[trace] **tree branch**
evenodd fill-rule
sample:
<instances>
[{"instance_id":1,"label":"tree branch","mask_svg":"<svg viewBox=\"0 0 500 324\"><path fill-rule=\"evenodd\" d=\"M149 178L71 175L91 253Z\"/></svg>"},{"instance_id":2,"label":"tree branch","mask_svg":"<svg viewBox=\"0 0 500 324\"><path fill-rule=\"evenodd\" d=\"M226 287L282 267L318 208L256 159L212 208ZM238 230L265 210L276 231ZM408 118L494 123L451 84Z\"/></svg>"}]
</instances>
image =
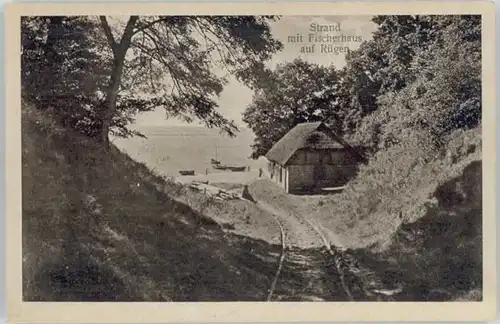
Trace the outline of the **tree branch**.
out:
<instances>
[{"instance_id":1,"label":"tree branch","mask_svg":"<svg viewBox=\"0 0 500 324\"><path fill-rule=\"evenodd\" d=\"M148 23L145 25L138 28L133 31L132 35L134 35L144 30L149 28L158 23L164 21L165 21L170 17L163 17Z\"/></svg>"},{"instance_id":2,"label":"tree branch","mask_svg":"<svg viewBox=\"0 0 500 324\"><path fill-rule=\"evenodd\" d=\"M232 48L230 39L224 33L222 30L215 30L215 31L211 28L210 23L206 21L204 22L200 20L195 20L211 34L217 39L219 39L220 42L226 50L229 56L233 58L235 62L239 62L239 59L235 53L234 48Z\"/></svg>"},{"instance_id":3,"label":"tree branch","mask_svg":"<svg viewBox=\"0 0 500 324\"><path fill-rule=\"evenodd\" d=\"M176 88L179 95L186 95L188 91L182 90L187 88L183 85L182 85L180 81L181 79L167 61L163 58L161 50L155 42L153 42L155 49L148 48L138 44L133 45L141 50L141 54L144 54L155 60L169 71L169 75L173 83L173 88Z\"/></svg>"},{"instance_id":4,"label":"tree branch","mask_svg":"<svg viewBox=\"0 0 500 324\"><path fill-rule=\"evenodd\" d=\"M110 27L107 21L107 20L106 16L99 16L100 22L105 34L109 44L113 52L114 55L115 53L117 44L113 35Z\"/></svg>"},{"instance_id":5,"label":"tree branch","mask_svg":"<svg viewBox=\"0 0 500 324\"><path fill-rule=\"evenodd\" d=\"M122 46L126 48L129 46L130 41L134 34L134 30L133 29L136 23L139 18L139 16L130 16L130 17L127 23L121 40L120 41L120 46Z\"/></svg>"}]
</instances>

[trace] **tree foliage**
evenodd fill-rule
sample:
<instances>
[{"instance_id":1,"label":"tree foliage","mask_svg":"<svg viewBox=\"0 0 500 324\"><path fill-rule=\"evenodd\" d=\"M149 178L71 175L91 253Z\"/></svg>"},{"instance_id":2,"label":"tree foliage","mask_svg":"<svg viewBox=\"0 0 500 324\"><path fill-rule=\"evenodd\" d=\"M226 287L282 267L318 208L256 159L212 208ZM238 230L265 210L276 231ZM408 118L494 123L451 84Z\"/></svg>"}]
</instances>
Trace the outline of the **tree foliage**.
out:
<instances>
[{"instance_id":1,"label":"tree foliage","mask_svg":"<svg viewBox=\"0 0 500 324\"><path fill-rule=\"evenodd\" d=\"M349 112L344 125L347 132L351 132L360 141L376 149L383 148L403 140L409 133L405 130L420 131L438 141L446 134L458 129L475 127L480 123L481 111L481 26L480 16L384 16L373 18L379 26L372 39L347 58L347 66L343 73L346 77L341 88L343 92L342 109ZM367 100L355 100L360 97Z\"/></svg>"},{"instance_id":2,"label":"tree foliage","mask_svg":"<svg viewBox=\"0 0 500 324\"><path fill-rule=\"evenodd\" d=\"M245 120L255 133L254 157L263 154L294 125L300 122L315 120L330 122L338 133L348 137L349 141L369 147L376 151L406 140L412 142L413 133L420 132L438 144L442 137L457 129L465 129L478 126L481 116L481 16L419 16L399 15L395 16L375 16L372 21L378 26L371 39L361 44L360 48L347 54L345 67L339 72L333 68L310 65L310 70L304 68L308 63L297 61L277 68L264 77L260 87L256 91L253 102L245 111ZM320 99L314 96L321 92Z\"/></svg>"},{"instance_id":3,"label":"tree foliage","mask_svg":"<svg viewBox=\"0 0 500 324\"><path fill-rule=\"evenodd\" d=\"M100 90L104 88L106 83L106 77L109 73L108 62L101 53L97 53L95 39L88 33L98 27L91 21L83 17L23 17L21 24L22 45L21 66L22 90L24 98L34 103L37 108L45 110L50 109L55 111L59 121L66 126L74 128L92 137L100 127L95 115L95 108L101 104Z\"/></svg>"},{"instance_id":4,"label":"tree foliage","mask_svg":"<svg viewBox=\"0 0 500 324\"><path fill-rule=\"evenodd\" d=\"M234 75L239 80L252 87L263 68L263 62L283 46L270 35L269 22L276 18L271 16L131 16L123 20L114 20L109 17L45 17L23 18L23 82L28 98L40 102L45 102L44 107L52 107L78 121L89 119L92 131L83 126L82 132L98 137L107 144L109 134L124 136L135 135L127 127L137 113L163 107L168 117L179 117L189 121L196 119L203 121L209 127L218 127L232 136L237 130L235 124L217 111L216 99L226 83L227 72ZM86 78L94 78L93 88L86 88L86 82L74 76L80 73ZM74 105L77 112L68 112L67 105ZM75 87L69 87L66 81L75 83ZM37 92L46 92L43 100ZM45 75L37 71L53 71ZM215 73L220 68L226 73ZM43 65L43 70L33 69ZM35 83L39 90L32 88Z\"/></svg>"},{"instance_id":5,"label":"tree foliage","mask_svg":"<svg viewBox=\"0 0 500 324\"><path fill-rule=\"evenodd\" d=\"M363 110L358 106L347 106L342 109L355 109L361 116L350 135L373 148L373 153L367 164L360 167L357 177L351 181L347 189L335 203L335 218L342 213L345 220L352 223L353 232L359 232L359 228L367 227L366 237L383 236L402 221L413 222L426 214L438 187L461 173L464 167L481 157L481 33L480 16L427 16L410 18L417 24L411 33L405 35L405 39L414 39L406 58L380 52L383 58L379 62L393 62L386 65L384 74L371 73L372 82L380 86L374 94L375 101L369 109ZM374 20L382 23L372 40L348 58L348 64L343 73L357 71L352 68L362 58L380 43L386 44L386 52L390 53L392 48L398 47L398 37L391 41L391 33L406 26L407 18L402 27L397 24L402 20L393 17ZM468 215L468 211L457 215L456 209L448 214L456 221ZM381 75L394 75L391 80L382 79ZM425 26L425 35L418 34ZM379 33L392 27L389 32Z\"/></svg>"},{"instance_id":6,"label":"tree foliage","mask_svg":"<svg viewBox=\"0 0 500 324\"><path fill-rule=\"evenodd\" d=\"M338 73L334 67L323 67L306 62L299 58L289 63L279 65L274 71L269 71L256 90L253 101L244 112L243 121L248 124L256 136L252 157L256 158L266 153L272 145L297 124L305 122L320 121L327 121L337 126L341 126L341 115L337 109L338 93L338 84L339 80Z\"/></svg>"}]
</instances>

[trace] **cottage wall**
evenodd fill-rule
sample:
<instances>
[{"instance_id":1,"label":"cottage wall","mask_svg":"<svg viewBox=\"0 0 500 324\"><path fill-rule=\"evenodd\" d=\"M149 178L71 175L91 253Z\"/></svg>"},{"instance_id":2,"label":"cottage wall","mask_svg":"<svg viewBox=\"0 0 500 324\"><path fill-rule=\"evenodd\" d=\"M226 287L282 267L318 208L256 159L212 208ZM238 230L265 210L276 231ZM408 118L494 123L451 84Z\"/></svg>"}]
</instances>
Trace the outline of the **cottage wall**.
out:
<instances>
[{"instance_id":1,"label":"cottage wall","mask_svg":"<svg viewBox=\"0 0 500 324\"><path fill-rule=\"evenodd\" d=\"M345 184L356 172L356 162L352 156L345 150L299 150L290 160L287 166L288 174L288 185L290 193L306 190L307 188L318 187L340 186ZM322 158L322 163L319 162Z\"/></svg>"},{"instance_id":2,"label":"cottage wall","mask_svg":"<svg viewBox=\"0 0 500 324\"><path fill-rule=\"evenodd\" d=\"M303 190L308 188L317 187L332 187L344 185L356 172L356 165L344 165L340 166L328 165L324 165L324 171L325 177L318 181L314 179L315 167L314 165L291 165L287 167L288 171L289 190L290 192Z\"/></svg>"},{"instance_id":3,"label":"cottage wall","mask_svg":"<svg viewBox=\"0 0 500 324\"><path fill-rule=\"evenodd\" d=\"M268 165L268 175L271 180L277 184L282 188L285 190L288 190L288 171L286 167L282 166L279 164L274 162L270 162Z\"/></svg>"}]
</instances>

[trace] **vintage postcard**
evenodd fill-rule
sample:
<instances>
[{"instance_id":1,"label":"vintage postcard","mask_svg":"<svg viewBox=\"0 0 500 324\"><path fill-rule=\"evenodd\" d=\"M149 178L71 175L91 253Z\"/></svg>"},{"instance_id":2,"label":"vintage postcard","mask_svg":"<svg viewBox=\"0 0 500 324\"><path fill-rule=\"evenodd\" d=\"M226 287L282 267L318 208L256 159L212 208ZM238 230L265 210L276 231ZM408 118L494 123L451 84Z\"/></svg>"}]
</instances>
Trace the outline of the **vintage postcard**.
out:
<instances>
[{"instance_id":1,"label":"vintage postcard","mask_svg":"<svg viewBox=\"0 0 500 324\"><path fill-rule=\"evenodd\" d=\"M436 2L349 3L28 3L6 6L7 138L7 261L8 321L29 323L44 322L124 323L155 322L438 321L491 320L496 314L494 160L495 153L494 46L494 5L487 1Z\"/></svg>"}]
</instances>

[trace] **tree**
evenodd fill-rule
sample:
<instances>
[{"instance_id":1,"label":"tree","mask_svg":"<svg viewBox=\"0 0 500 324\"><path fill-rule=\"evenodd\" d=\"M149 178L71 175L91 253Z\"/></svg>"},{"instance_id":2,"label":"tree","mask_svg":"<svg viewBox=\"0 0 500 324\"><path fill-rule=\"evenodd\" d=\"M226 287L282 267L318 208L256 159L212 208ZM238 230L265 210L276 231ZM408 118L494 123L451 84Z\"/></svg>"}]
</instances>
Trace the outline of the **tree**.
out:
<instances>
[{"instance_id":1,"label":"tree","mask_svg":"<svg viewBox=\"0 0 500 324\"><path fill-rule=\"evenodd\" d=\"M105 91L105 103L99 112L99 118L102 122L101 141L107 143L112 120L118 113L120 100L127 98L146 107L164 107L169 116L179 116L190 122L194 117L204 121L207 127L218 127L230 135L237 131L236 125L217 112L217 104L214 100L221 92L227 79L212 72L214 66L218 65L235 75L237 79L251 86L255 83L258 72L263 69L263 61L267 60L273 53L281 48L282 44L272 38L268 22L275 17L233 16L166 16L148 17L130 16L117 38L107 17L100 15L99 20L112 53L112 67L108 85ZM136 95L137 89L141 90L142 96Z\"/></svg>"},{"instance_id":2,"label":"tree","mask_svg":"<svg viewBox=\"0 0 500 324\"><path fill-rule=\"evenodd\" d=\"M481 42L480 16L383 16L373 18L379 26L372 40L363 44L360 49L351 53L347 58L347 66L343 73L340 104L346 115L344 127L356 140L375 149L386 148L391 145L408 139L409 129L413 132L422 132L437 142L446 134L456 129L475 127L480 122L481 112Z\"/></svg>"},{"instance_id":3,"label":"tree","mask_svg":"<svg viewBox=\"0 0 500 324\"><path fill-rule=\"evenodd\" d=\"M303 122L324 121L331 124L335 129L340 130L342 117L337 108L339 79L338 74L334 67L324 67L306 62L299 58L289 63L278 65L274 71L268 70L256 89L252 102L246 109L243 116L243 120L253 131L256 137L253 147L252 157L257 158L267 152L272 146L277 141L296 125Z\"/></svg>"},{"instance_id":4,"label":"tree","mask_svg":"<svg viewBox=\"0 0 500 324\"><path fill-rule=\"evenodd\" d=\"M437 22L439 27L436 41L425 51L420 52L415 64L421 72L412 85L400 93L395 100L386 104L391 106L396 100L407 108L400 114L398 123L402 123L421 126L427 130L429 134L438 140L447 134L455 130L475 127L480 123L481 117L481 21L479 16L453 16L440 19Z\"/></svg>"},{"instance_id":5,"label":"tree","mask_svg":"<svg viewBox=\"0 0 500 324\"><path fill-rule=\"evenodd\" d=\"M377 109L377 100L382 84L381 80L374 77L380 69L384 67L386 63L383 61L382 52L374 42L366 42L361 44L360 50L349 52L346 57L347 64L345 68L340 72L341 78L339 89L339 104L344 116L342 130L347 133L354 132L359 126L359 124L364 117Z\"/></svg>"},{"instance_id":6,"label":"tree","mask_svg":"<svg viewBox=\"0 0 500 324\"><path fill-rule=\"evenodd\" d=\"M414 80L419 71L413 68L412 64L415 53L427 48L434 38L434 29L435 25L433 16L418 16L399 15L395 16L376 16L372 19L378 27L370 41L364 42L358 50L350 52L346 58L346 66L342 72L343 80L341 89L342 93L340 104L346 112L344 130L349 133L359 127L362 119L378 109L378 95L389 92L396 92L404 88Z\"/></svg>"},{"instance_id":7,"label":"tree","mask_svg":"<svg viewBox=\"0 0 500 324\"><path fill-rule=\"evenodd\" d=\"M127 127L137 113L163 107L169 117L180 117L190 122L195 118L204 122L209 127L216 127L233 136L237 129L235 124L228 120L217 111L216 97L220 94L226 82L226 73L234 74L240 81L252 87L263 68L263 62L283 45L272 38L268 22L278 18L270 16L153 16L144 17L131 16L122 21L103 16L97 17L62 17L23 17L23 86L29 99L38 103L43 107L55 107L59 114L70 117L67 123L87 134L98 138L105 144L109 143L109 134L120 136L140 135ZM37 94L32 85L36 85L42 96ZM221 67L221 73L213 72ZM67 109L68 104L74 108Z\"/></svg>"},{"instance_id":8,"label":"tree","mask_svg":"<svg viewBox=\"0 0 500 324\"><path fill-rule=\"evenodd\" d=\"M100 127L95 116L95 107L100 105L99 91L104 88L108 72L107 68L109 61L99 52L95 50L97 44L96 38L89 33L99 27L86 17L66 17L62 16L52 17L23 17L21 21L22 37L21 72L23 98L32 102L38 108L44 110L50 109L55 112L54 116L64 125L75 129L92 137Z\"/></svg>"}]
</instances>

